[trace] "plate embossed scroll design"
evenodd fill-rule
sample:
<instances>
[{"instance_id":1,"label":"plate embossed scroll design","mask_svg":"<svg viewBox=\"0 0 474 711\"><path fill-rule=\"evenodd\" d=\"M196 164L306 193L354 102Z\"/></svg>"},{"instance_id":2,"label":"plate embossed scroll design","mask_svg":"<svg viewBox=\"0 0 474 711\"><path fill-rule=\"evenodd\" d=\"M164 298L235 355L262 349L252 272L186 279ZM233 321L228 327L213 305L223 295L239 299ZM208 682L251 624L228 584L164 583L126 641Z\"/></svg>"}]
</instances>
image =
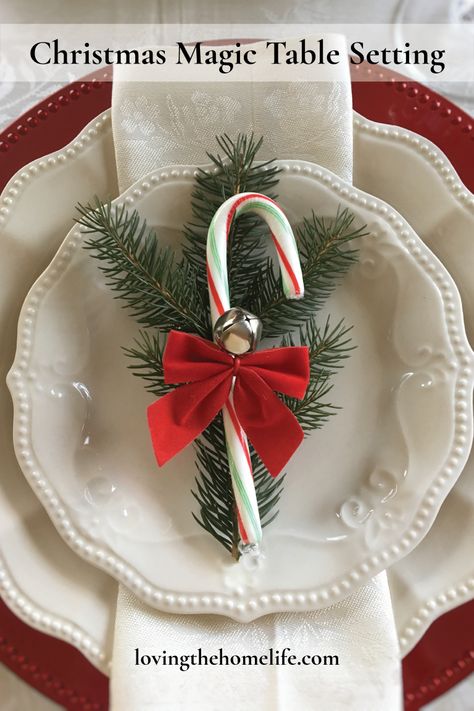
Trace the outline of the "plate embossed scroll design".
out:
<instances>
[{"instance_id":1,"label":"plate embossed scroll design","mask_svg":"<svg viewBox=\"0 0 474 711\"><path fill-rule=\"evenodd\" d=\"M361 242L361 261L331 297L327 310L353 324L357 348L337 378L331 400L344 407L324 428L307 439L290 464L279 518L266 534L265 558L243 587L229 585L231 565L193 521L191 490L195 472L191 447L160 471L155 468L143 414L151 398L127 370L120 346L131 342L137 327L105 289L100 272L81 247L82 235L73 229L48 269L30 291L20 318L17 356L8 380L15 404L15 446L20 465L63 537L76 552L122 581L148 603L165 610L185 612L217 612L245 621L276 610L312 609L330 604L403 555L424 535L466 460L472 426L471 398L473 358L464 333L459 296L449 275L402 218L389 207L314 165L290 161L283 164L278 198L293 223L316 207L323 214L334 214L338 205L348 206L372 234ZM194 168L158 170L116 200L138 209L165 241L177 241L182 222L187 219ZM392 497L372 497L371 526L350 527L341 515L341 507L361 490L373 471L389 472L398 482ZM388 505L401 508L400 526L384 528L379 521Z\"/></svg>"}]
</instances>

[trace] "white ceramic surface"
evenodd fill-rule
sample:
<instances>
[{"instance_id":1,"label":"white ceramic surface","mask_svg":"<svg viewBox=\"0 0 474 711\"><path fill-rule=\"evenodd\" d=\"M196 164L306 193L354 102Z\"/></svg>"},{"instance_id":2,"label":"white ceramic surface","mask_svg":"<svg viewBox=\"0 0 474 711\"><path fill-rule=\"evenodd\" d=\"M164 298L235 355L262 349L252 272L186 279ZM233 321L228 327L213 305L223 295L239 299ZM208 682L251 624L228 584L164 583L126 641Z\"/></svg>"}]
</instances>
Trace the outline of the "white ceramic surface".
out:
<instances>
[{"instance_id":1,"label":"white ceramic surface","mask_svg":"<svg viewBox=\"0 0 474 711\"><path fill-rule=\"evenodd\" d=\"M290 463L278 521L265 532L265 559L252 571L229 561L228 554L192 521L192 489L195 471L191 447L159 471L154 464L144 413L151 398L129 372L120 346L131 342L137 327L104 286L103 276L81 245L82 233L73 228L51 264L30 291L20 315L17 354L9 378L15 409L14 445L22 469L66 541L76 552L121 580L148 603L165 610L186 612L213 611L246 621L275 610L299 610L320 607L348 595L353 588L410 551L428 530L440 505L462 469L471 443L473 358L464 333L459 296L450 276L403 219L387 206L344 183L325 170L300 162L283 163L278 198L292 222L317 208L319 213L333 215L339 205L351 207L359 224L367 223L371 235L360 240L361 258L327 304L336 319L344 315L353 326L358 347L337 379L331 398L344 408L324 429L308 438ZM182 223L190 216L188 206L193 183L193 168L156 171L116 201L135 208L168 240L176 243Z\"/></svg>"},{"instance_id":2,"label":"white ceramic surface","mask_svg":"<svg viewBox=\"0 0 474 711\"><path fill-rule=\"evenodd\" d=\"M354 143L354 181L359 187L382 198L398 209L447 268L457 284L462 298L466 331L472 345L474 343L474 197L460 182L443 153L432 144L409 131L374 123L360 117L355 120ZM389 579L402 652L406 653L415 645L431 622L444 612L474 597L474 569L473 552L474 530L474 454L471 454L458 481L442 506L434 525L420 545L408 556L389 569Z\"/></svg>"},{"instance_id":3,"label":"white ceramic surface","mask_svg":"<svg viewBox=\"0 0 474 711\"><path fill-rule=\"evenodd\" d=\"M10 438L2 450L0 500L1 527L0 594L16 614L33 626L65 639L86 653L93 663L104 669L109 653L109 633L112 628L117 586L94 567L83 565L58 536L42 506L26 484L13 456ZM468 335L472 338L474 327L466 292L472 284L470 274L474 256L474 198L462 184L444 154L431 143L405 129L377 124L355 115L354 126L354 180L356 185L394 205L409 221L422 239L431 246L455 277L463 298ZM12 313L28 290L31 280L48 262L66 231L77 196L75 180L87 176L89 193L114 195L116 191L115 165L107 111L99 118L105 126L93 138L90 151L61 151L51 157L65 156L58 162L48 162L49 155L36 161L13 177L2 194L1 207L9 213L0 215L2 244L12 219L17 232L35 247L30 252L31 274L17 273L15 302L11 301L8 291L1 293L1 313ZM472 456L430 530L416 550L389 569L395 615L403 655L417 642L429 624L447 609L474 597L474 573L471 542L474 538L474 472ZM16 319L2 319L2 354L13 353L16 336ZM9 395L3 387L1 401L1 431L10 433L12 414ZM55 209L36 214L35 231L31 229L30 214L41 204L50 205L51 195L56 197ZM438 219L430 220L434 202L437 207ZM4 374L11 361L1 358ZM30 570L34 572L35 585L31 584ZM77 601L69 606L68 599Z\"/></svg>"},{"instance_id":4,"label":"white ceramic surface","mask_svg":"<svg viewBox=\"0 0 474 711\"><path fill-rule=\"evenodd\" d=\"M16 460L11 436L13 413L5 378L14 356L18 313L30 285L51 259L72 222L76 201L91 199L95 193L106 197L117 192L110 118L108 112L87 126L78 138L62 150L35 161L16 174L4 189L0 203L0 329L2 336L0 343L0 594L9 607L28 624L74 644L99 668L106 670L105 647L111 635L116 585L109 577L74 556L60 538L23 476Z\"/></svg>"}]
</instances>

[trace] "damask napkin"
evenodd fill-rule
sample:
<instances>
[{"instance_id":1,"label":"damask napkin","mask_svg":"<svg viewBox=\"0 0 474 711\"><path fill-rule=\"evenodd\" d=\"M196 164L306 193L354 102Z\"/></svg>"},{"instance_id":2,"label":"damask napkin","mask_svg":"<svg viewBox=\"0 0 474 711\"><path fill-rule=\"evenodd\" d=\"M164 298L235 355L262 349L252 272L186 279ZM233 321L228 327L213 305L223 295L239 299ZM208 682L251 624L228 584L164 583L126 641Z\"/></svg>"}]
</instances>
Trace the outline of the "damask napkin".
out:
<instances>
[{"instance_id":1,"label":"damask napkin","mask_svg":"<svg viewBox=\"0 0 474 711\"><path fill-rule=\"evenodd\" d=\"M323 611L269 615L245 625L220 616L180 616L159 612L144 605L129 590L121 586L118 595L111 677L112 711L142 711L194 709L212 711L231 703L234 711L325 710L397 711L402 708L399 651L388 585L385 572L341 602ZM115 74L112 108L113 125L120 189L125 189L152 169L174 164L201 164L207 162L205 151L213 146L215 134L249 132L265 136L262 158L298 158L317 162L350 181L352 174L352 117L349 67L340 64L331 82L315 82L285 83L275 81L239 83L134 83L133 68L118 68ZM147 655L189 655L201 648L204 654L215 654L221 647L226 655L264 654L271 648L280 650L287 647L295 654L338 655L339 665L325 666L195 666L186 671L169 665L136 666L135 649ZM342 55L346 50L342 37L338 39Z\"/></svg>"},{"instance_id":2,"label":"damask napkin","mask_svg":"<svg viewBox=\"0 0 474 711\"><path fill-rule=\"evenodd\" d=\"M279 66L273 67L274 77L269 76L267 81L232 82L228 80L212 83L161 82L157 83L135 81L136 69L132 66L115 67L112 113L119 186L123 190L152 170L172 164L200 164L208 162L205 151L214 146L216 134L227 133L232 136L240 132L252 132L265 138L261 158L310 159L348 180L352 180L352 120L351 89L348 65L342 63L331 68L332 81L317 82L318 68L311 68L316 81L286 82L277 81ZM330 35L327 44L344 56L346 52L344 38L337 35ZM245 46L261 51L265 43ZM287 42L288 50L298 45Z\"/></svg>"}]
</instances>

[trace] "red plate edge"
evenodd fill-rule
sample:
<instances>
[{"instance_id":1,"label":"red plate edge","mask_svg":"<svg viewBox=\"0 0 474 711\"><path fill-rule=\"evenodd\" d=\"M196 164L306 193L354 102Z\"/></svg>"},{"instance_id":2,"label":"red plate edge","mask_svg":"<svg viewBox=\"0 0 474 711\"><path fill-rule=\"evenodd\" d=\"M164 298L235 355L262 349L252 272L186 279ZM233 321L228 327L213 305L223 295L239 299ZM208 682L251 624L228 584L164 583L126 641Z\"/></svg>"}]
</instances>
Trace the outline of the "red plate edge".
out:
<instances>
[{"instance_id":1,"label":"red plate edge","mask_svg":"<svg viewBox=\"0 0 474 711\"><path fill-rule=\"evenodd\" d=\"M79 651L67 643L29 627L13 614L1 599L0 602L0 661L31 686L69 711L108 711L108 678L91 665Z\"/></svg>"},{"instance_id":2,"label":"red plate edge","mask_svg":"<svg viewBox=\"0 0 474 711\"><path fill-rule=\"evenodd\" d=\"M361 64L351 66L353 105L357 112L372 120L401 126L418 133L436 144L448 157L467 188L474 192L474 138L473 119L449 101L430 89L386 69L381 70ZM90 664L83 655L70 645L33 629L21 621L0 600L0 661L39 691L71 711L105 711L108 707L108 679ZM92 120L111 105L112 71L108 69L98 71L59 90L29 110L0 134L0 191L18 170L35 159L60 149L69 142ZM474 670L474 641L472 632L474 617L474 600L447 613L433 623L422 639L403 661L404 697L406 711L415 711L453 686Z\"/></svg>"},{"instance_id":3,"label":"red plate edge","mask_svg":"<svg viewBox=\"0 0 474 711\"><path fill-rule=\"evenodd\" d=\"M467 113L433 91L396 73L386 69L376 71L371 67L362 65L351 65L353 100L354 109L371 120L398 125L416 132L435 143L447 155L464 183L469 190L474 191L473 155L474 151L474 120ZM86 124L111 105L112 73L110 68L87 76L81 81L73 83L56 92L24 114L0 134L0 191L17 171L33 160L61 148L76 136Z\"/></svg>"}]
</instances>

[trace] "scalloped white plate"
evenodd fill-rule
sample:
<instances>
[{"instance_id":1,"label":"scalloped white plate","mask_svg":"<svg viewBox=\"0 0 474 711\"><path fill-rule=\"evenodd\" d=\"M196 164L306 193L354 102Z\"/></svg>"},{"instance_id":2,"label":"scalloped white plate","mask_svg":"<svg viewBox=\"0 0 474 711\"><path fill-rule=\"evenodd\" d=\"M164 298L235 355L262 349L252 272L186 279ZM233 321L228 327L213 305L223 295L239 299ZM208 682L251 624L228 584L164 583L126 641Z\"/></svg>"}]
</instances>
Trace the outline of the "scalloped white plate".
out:
<instances>
[{"instance_id":1,"label":"scalloped white plate","mask_svg":"<svg viewBox=\"0 0 474 711\"><path fill-rule=\"evenodd\" d=\"M113 622L116 594L116 584L98 569L81 563L60 539L40 503L20 474L9 436L2 448L2 474L0 490L1 549L0 564L0 595L16 614L35 627L66 640L84 652L94 664L106 671L105 660L109 658L108 638ZM399 210L454 275L462 295L468 335L474 336L471 266L474 260L474 196L463 186L445 155L427 140L405 129L372 122L354 114L354 181L359 187L385 200ZM77 187L87 175L87 194L116 194L116 180L109 117L107 110L80 133L79 142L86 135L91 150L77 150L72 142L61 151L37 160L17 173L3 191L0 240L8 239L9 250L2 253L6 274L21 250L28 247L32 271L34 275L47 263L66 231L77 196ZM474 570L472 566L472 542L474 535L474 459L472 455L443 505L429 533L412 553L391 567L389 573L394 609L402 652L406 654L419 639L428 625L448 609L474 597ZM28 277L17 274L13 291L2 292L2 369L5 374L11 361L16 335L15 315L29 287ZM4 385L1 394L1 431L9 433L12 421L10 400ZM37 204L47 205L51 195L55 197L55 209L37 214ZM433 203L437 207L436 220L431 219ZM30 214L36 214L33 231Z\"/></svg>"},{"instance_id":2,"label":"scalloped white plate","mask_svg":"<svg viewBox=\"0 0 474 711\"><path fill-rule=\"evenodd\" d=\"M98 667L106 671L105 649L111 637L117 585L110 577L74 556L57 534L48 517L22 475L15 456L11 434L13 412L5 378L14 356L18 316L21 306L31 284L50 261L71 224L76 200L88 201L96 194L105 197L118 194L110 116L107 112L88 124L76 139L63 149L35 161L21 169L9 182L2 193L0 221L0 329L2 334L0 352L0 446L1 458L0 501L0 594L8 606L27 623L43 631L61 638L77 647Z\"/></svg>"},{"instance_id":3,"label":"scalloped white plate","mask_svg":"<svg viewBox=\"0 0 474 711\"><path fill-rule=\"evenodd\" d=\"M410 551L428 530L443 499L461 471L472 439L472 354L465 337L459 297L450 276L403 219L384 204L343 183L329 172L301 162L288 162L280 179L279 200L292 221L317 208L319 213L334 214L338 205L349 206L360 223L368 223L372 236L361 240L361 260L330 299L329 310L354 324L358 348L337 380L332 398L344 408L323 430L309 437L290 463L279 518L265 534L265 558L259 569L248 571L243 564L234 564L210 536L197 528L190 514L193 505L190 493L195 472L191 447L160 471L154 465L144 414L150 400L139 382L130 375L119 346L131 342L136 327L105 287L96 265L81 247L82 235L73 229L50 266L33 287L21 312L17 355L9 379L15 406L15 446L20 465L60 532L73 549L132 588L143 600L161 609L184 612L217 612L245 621L276 610L314 609L346 596L356 586ZM192 168L156 172L116 201L135 207L170 241L174 241L187 214L193 179Z\"/></svg>"},{"instance_id":4,"label":"scalloped white plate","mask_svg":"<svg viewBox=\"0 0 474 711\"><path fill-rule=\"evenodd\" d=\"M354 125L354 181L361 188L376 194L399 210L448 269L459 289L463 303L465 326L470 342L474 345L474 197L460 181L445 155L432 143L407 130L375 123L357 116ZM431 530L413 552L390 568L388 573L401 650L404 655L416 644L430 624L446 611L474 597L473 541L474 537L474 453L472 453L461 475L443 505Z\"/></svg>"}]
</instances>

